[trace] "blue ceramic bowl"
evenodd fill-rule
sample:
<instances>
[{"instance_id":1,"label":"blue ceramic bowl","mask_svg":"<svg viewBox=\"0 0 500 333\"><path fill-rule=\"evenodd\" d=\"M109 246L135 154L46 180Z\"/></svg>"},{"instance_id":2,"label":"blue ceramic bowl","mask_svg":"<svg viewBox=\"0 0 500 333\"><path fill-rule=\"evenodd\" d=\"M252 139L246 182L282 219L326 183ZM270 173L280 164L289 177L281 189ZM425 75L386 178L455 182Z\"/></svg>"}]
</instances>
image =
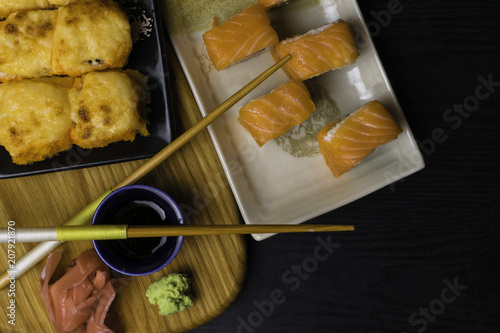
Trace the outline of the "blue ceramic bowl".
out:
<instances>
[{"instance_id":1,"label":"blue ceramic bowl","mask_svg":"<svg viewBox=\"0 0 500 333\"><path fill-rule=\"evenodd\" d=\"M140 185L133 185L123 187L112 192L100 203L94 215L92 224L117 224L140 225L167 225L184 224L183 216L177 204L165 193L155 187ZM132 276L139 276L151 274L164 268L175 258L180 249L183 242L183 236L176 237L148 238L132 238L124 240L93 240L94 247L102 260L112 269L120 273Z\"/></svg>"}]
</instances>

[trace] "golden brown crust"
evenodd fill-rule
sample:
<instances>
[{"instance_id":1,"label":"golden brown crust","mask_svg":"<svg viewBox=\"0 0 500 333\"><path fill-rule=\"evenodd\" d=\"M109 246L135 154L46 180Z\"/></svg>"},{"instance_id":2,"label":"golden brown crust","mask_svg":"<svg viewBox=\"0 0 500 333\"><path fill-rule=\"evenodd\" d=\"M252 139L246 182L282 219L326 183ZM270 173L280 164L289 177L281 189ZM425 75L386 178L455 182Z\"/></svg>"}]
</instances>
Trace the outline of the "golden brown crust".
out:
<instances>
[{"instance_id":1,"label":"golden brown crust","mask_svg":"<svg viewBox=\"0 0 500 333\"><path fill-rule=\"evenodd\" d=\"M10 14L14 12L26 10L43 9L50 7L49 1L45 0L0 0L0 19L6 18Z\"/></svg>"},{"instance_id":2,"label":"golden brown crust","mask_svg":"<svg viewBox=\"0 0 500 333\"><path fill-rule=\"evenodd\" d=\"M110 72L96 72L88 73L82 81L76 81L75 86L70 92L71 111L72 119L75 125L71 132L72 142L83 148L98 148L106 146L113 142L120 141L133 141L137 134L148 135L146 120L141 115L140 106L144 97L142 86L123 71L112 71Z\"/></svg>"},{"instance_id":3,"label":"golden brown crust","mask_svg":"<svg viewBox=\"0 0 500 333\"><path fill-rule=\"evenodd\" d=\"M133 141L138 134L148 136L147 123L142 107L147 103L145 90L143 86L145 77L135 71L92 72L81 78L55 77L14 81L0 84L0 144L4 145L16 164L27 164L46 159L71 148L74 143L83 148L101 148L118 141Z\"/></svg>"},{"instance_id":4,"label":"golden brown crust","mask_svg":"<svg viewBox=\"0 0 500 333\"><path fill-rule=\"evenodd\" d=\"M131 30L129 20L118 4L111 0L80 0L54 10L39 10L21 11L10 14L5 21L0 21L0 82L4 82L17 79L59 75L79 76L90 71L121 68L127 64L132 47ZM56 1L63 4L69 0Z\"/></svg>"},{"instance_id":5,"label":"golden brown crust","mask_svg":"<svg viewBox=\"0 0 500 333\"><path fill-rule=\"evenodd\" d=\"M70 133L72 126L68 96L68 92L72 84L73 80L69 78L54 78L54 80L40 79L17 81L6 83L0 85L0 141L10 154L14 163L22 165L40 161L53 156L60 152L70 149L72 145Z\"/></svg>"},{"instance_id":6,"label":"golden brown crust","mask_svg":"<svg viewBox=\"0 0 500 333\"><path fill-rule=\"evenodd\" d=\"M136 71L91 72L112 68L120 68L126 65L132 46L128 17L113 0L56 0L20 0L17 5L50 7L63 6L56 10L30 10L11 13L6 20L0 22L0 142L11 155L14 163L27 164L48 158L77 144L84 148L99 148L117 141L133 141L137 134L148 135L146 116L144 110L148 101L144 86L146 77ZM52 75L70 75L78 78L58 77ZM0 0L0 5L13 2L9 0Z\"/></svg>"},{"instance_id":7,"label":"golden brown crust","mask_svg":"<svg viewBox=\"0 0 500 333\"><path fill-rule=\"evenodd\" d=\"M126 66L132 45L130 26L127 16L113 0L81 0L60 8L55 31L53 49L53 61L52 66L56 74L64 74L72 76L77 76L90 71L121 67Z\"/></svg>"},{"instance_id":8,"label":"golden brown crust","mask_svg":"<svg viewBox=\"0 0 500 333\"><path fill-rule=\"evenodd\" d=\"M54 8L67 5L78 0L0 0L0 19L4 19L9 15L14 12L21 11L34 10L43 9Z\"/></svg>"},{"instance_id":9,"label":"golden brown crust","mask_svg":"<svg viewBox=\"0 0 500 333\"><path fill-rule=\"evenodd\" d=\"M6 20L0 22L0 82L15 79L47 76L52 74L51 66L52 60L52 46L55 26L57 15L57 11L47 10L38 10L34 11L22 11L11 14Z\"/></svg>"}]
</instances>

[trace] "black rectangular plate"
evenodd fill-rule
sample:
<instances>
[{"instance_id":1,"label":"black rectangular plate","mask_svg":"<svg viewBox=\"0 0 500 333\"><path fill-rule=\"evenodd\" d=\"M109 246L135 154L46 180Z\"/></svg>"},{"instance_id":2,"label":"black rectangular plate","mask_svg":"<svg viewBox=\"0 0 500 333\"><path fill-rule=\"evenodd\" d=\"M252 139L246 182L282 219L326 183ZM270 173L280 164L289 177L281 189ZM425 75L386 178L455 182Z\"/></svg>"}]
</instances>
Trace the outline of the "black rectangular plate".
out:
<instances>
[{"instance_id":1,"label":"black rectangular plate","mask_svg":"<svg viewBox=\"0 0 500 333\"><path fill-rule=\"evenodd\" d=\"M161 15L156 0L120 0L119 2L127 13L132 27L133 48L126 68L137 70L148 77L146 88L150 95L150 103L148 104L149 136L145 137L138 135L133 142L117 142L103 148L89 149L83 149L77 146L52 158L31 164L22 166L14 164L9 154L4 147L0 145L0 179L10 178L96 166L147 158L151 157L172 141L173 135L172 125L173 121L170 92L170 78L166 55Z\"/></svg>"}]
</instances>

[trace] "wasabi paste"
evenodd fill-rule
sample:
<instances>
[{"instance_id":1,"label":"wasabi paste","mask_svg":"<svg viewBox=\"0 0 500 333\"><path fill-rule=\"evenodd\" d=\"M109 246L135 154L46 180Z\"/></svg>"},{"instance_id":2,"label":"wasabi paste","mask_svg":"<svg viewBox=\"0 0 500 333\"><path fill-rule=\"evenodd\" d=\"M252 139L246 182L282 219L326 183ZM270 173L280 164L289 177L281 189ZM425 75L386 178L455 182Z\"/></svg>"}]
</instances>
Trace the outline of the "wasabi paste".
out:
<instances>
[{"instance_id":1,"label":"wasabi paste","mask_svg":"<svg viewBox=\"0 0 500 333\"><path fill-rule=\"evenodd\" d=\"M190 307L194 304L194 300L190 293L190 281L186 275L178 273L172 273L151 284L146 292L146 296L151 304L158 305L160 315L169 315L186 309Z\"/></svg>"}]
</instances>

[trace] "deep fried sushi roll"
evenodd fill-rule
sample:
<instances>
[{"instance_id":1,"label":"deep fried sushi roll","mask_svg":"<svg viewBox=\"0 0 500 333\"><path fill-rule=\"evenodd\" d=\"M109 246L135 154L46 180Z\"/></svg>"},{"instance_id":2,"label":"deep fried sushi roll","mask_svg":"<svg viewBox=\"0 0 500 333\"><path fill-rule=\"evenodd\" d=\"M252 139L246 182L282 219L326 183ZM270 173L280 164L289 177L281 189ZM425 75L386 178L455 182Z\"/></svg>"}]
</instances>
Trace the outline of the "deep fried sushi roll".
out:
<instances>
[{"instance_id":1,"label":"deep fried sushi roll","mask_svg":"<svg viewBox=\"0 0 500 333\"><path fill-rule=\"evenodd\" d=\"M53 156L72 147L71 134L72 123L68 93L73 84L73 78L44 78L18 81L0 84L0 142L10 154L14 163L22 165L40 161Z\"/></svg>"},{"instance_id":2,"label":"deep fried sushi roll","mask_svg":"<svg viewBox=\"0 0 500 333\"><path fill-rule=\"evenodd\" d=\"M127 17L118 4L111 0L80 0L56 10L44 10L22 11L13 13L5 20L0 22L0 82L24 78L32 78L55 75L79 76L93 70L99 70L120 68L126 65L132 48L131 28ZM68 2L60 0L59 3Z\"/></svg>"},{"instance_id":3,"label":"deep fried sushi roll","mask_svg":"<svg viewBox=\"0 0 500 333\"><path fill-rule=\"evenodd\" d=\"M66 5L73 2L78 0L0 0L0 19L6 18L10 14L14 12L21 11L32 10L45 9L57 7Z\"/></svg>"},{"instance_id":4,"label":"deep fried sushi roll","mask_svg":"<svg viewBox=\"0 0 500 333\"><path fill-rule=\"evenodd\" d=\"M87 74L81 79L75 80L75 86L70 92L71 116L75 125L71 132L72 142L83 148L98 148L106 146L113 142L120 141L133 141L137 134L148 135L146 118L144 114L143 106L148 102L143 86L142 75L137 72L107 71L109 72L92 72Z\"/></svg>"},{"instance_id":5,"label":"deep fried sushi roll","mask_svg":"<svg viewBox=\"0 0 500 333\"><path fill-rule=\"evenodd\" d=\"M55 28L52 58L52 66L55 74L78 76L90 71L116 68L120 68L126 65L132 48L131 27L126 15L116 2L109 0L80 0L60 8Z\"/></svg>"},{"instance_id":6,"label":"deep fried sushi roll","mask_svg":"<svg viewBox=\"0 0 500 333\"><path fill-rule=\"evenodd\" d=\"M6 18L10 14L14 12L20 11L49 8L51 6L47 0L0 0L0 19Z\"/></svg>"},{"instance_id":7,"label":"deep fried sushi roll","mask_svg":"<svg viewBox=\"0 0 500 333\"><path fill-rule=\"evenodd\" d=\"M22 11L11 14L6 20L0 22L0 82L16 79L47 76L53 74L51 60L54 31L57 15L57 11L45 10L37 10L33 11Z\"/></svg>"}]
</instances>

